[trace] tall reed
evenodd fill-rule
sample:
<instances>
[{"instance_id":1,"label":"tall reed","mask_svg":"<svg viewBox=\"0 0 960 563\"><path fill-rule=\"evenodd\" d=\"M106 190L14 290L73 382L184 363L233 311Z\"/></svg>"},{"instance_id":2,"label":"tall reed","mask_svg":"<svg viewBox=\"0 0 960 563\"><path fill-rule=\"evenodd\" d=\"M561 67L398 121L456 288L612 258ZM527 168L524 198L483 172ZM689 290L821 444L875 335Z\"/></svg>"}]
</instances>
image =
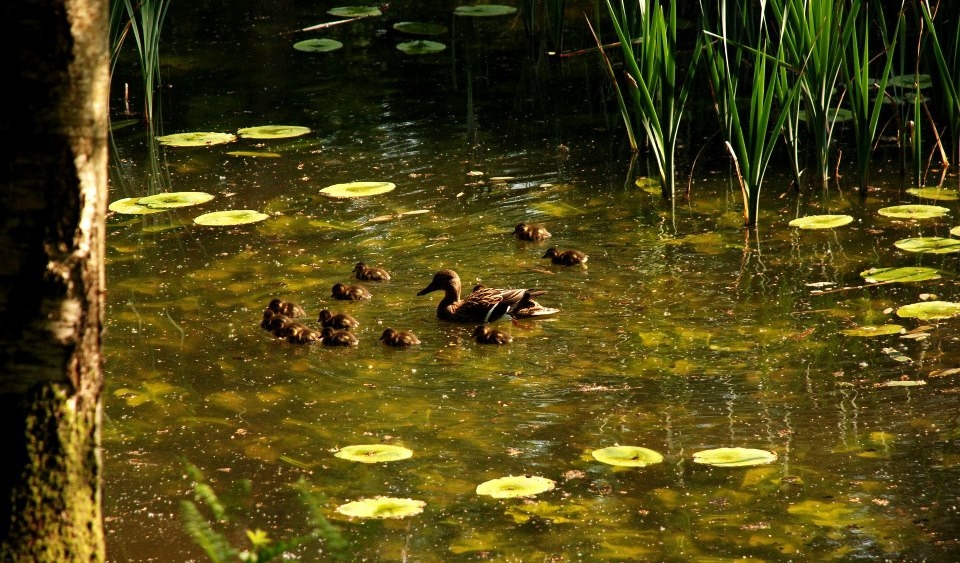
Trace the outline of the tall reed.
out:
<instances>
[{"instance_id":1,"label":"tall reed","mask_svg":"<svg viewBox=\"0 0 960 563\"><path fill-rule=\"evenodd\" d=\"M152 127L154 122L154 94L160 74L160 35L170 0L142 0L136 4L131 0L111 0L111 24L113 47L112 65L115 67L122 46L128 36L132 35L136 44L144 91L144 117L148 125Z\"/></svg>"},{"instance_id":2,"label":"tall reed","mask_svg":"<svg viewBox=\"0 0 960 563\"><path fill-rule=\"evenodd\" d=\"M944 33L938 34L935 18L936 14L928 0L919 1L921 14L928 29L932 53L941 87L940 94L944 111L948 122L947 126L951 136L951 148L950 153L955 163L960 163L960 93L960 31L956 19L956 13L947 14L948 21L940 28ZM946 167L950 165L949 161L945 163Z\"/></svg>"}]
</instances>

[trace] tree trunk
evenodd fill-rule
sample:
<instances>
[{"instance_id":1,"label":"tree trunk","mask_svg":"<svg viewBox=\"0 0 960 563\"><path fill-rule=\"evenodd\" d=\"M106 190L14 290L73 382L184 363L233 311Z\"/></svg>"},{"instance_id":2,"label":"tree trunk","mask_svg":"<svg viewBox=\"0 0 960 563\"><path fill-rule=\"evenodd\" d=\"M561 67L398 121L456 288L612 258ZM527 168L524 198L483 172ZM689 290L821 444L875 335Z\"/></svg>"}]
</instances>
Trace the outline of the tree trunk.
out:
<instances>
[{"instance_id":1,"label":"tree trunk","mask_svg":"<svg viewBox=\"0 0 960 563\"><path fill-rule=\"evenodd\" d=\"M99 436L101 419L102 360L100 351L104 286L104 224L107 188L109 65L109 4L107 0L14 0L0 6L0 19L6 26L0 76L4 76L5 116L0 121L0 136L7 146L0 153L0 429L0 452L0 560L5 561L103 561L105 557L101 507L101 466Z\"/></svg>"}]
</instances>

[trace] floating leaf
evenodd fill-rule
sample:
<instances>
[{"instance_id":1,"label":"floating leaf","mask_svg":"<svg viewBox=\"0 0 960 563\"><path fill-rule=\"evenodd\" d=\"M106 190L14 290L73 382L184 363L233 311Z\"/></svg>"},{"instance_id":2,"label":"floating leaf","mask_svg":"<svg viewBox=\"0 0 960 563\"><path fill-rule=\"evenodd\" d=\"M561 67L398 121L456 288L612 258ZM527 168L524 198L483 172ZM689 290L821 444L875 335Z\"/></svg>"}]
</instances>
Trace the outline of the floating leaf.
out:
<instances>
[{"instance_id":1,"label":"floating leaf","mask_svg":"<svg viewBox=\"0 0 960 563\"><path fill-rule=\"evenodd\" d=\"M919 187L917 188L910 188L905 191L908 193L921 198L934 200L947 201L957 200L960 196L957 191L938 187Z\"/></svg>"},{"instance_id":2,"label":"floating leaf","mask_svg":"<svg viewBox=\"0 0 960 563\"><path fill-rule=\"evenodd\" d=\"M113 212L124 214L140 215L158 213L165 211L165 209L147 207L138 203L141 198L124 198L110 203L108 209Z\"/></svg>"},{"instance_id":3,"label":"floating leaf","mask_svg":"<svg viewBox=\"0 0 960 563\"><path fill-rule=\"evenodd\" d=\"M930 205L913 204L915 205L904 205L885 207L878 210L878 214L888 217L899 218L919 219L940 217L948 214L950 210L946 207Z\"/></svg>"},{"instance_id":4,"label":"floating leaf","mask_svg":"<svg viewBox=\"0 0 960 563\"><path fill-rule=\"evenodd\" d=\"M904 387L923 386L927 384L927 382L923 380L892 380L876 384L876 387Z\"/></svg>"},{"instance_id":5,"label":"floating leaf","mask_svg":"<svg viewBox=\"0 0 960 563\"><path fill-rule=\"evenodd\" d=\"M857 517L857 511L853 506L838 502L824 502L813 500L808 500L790 504L787 508L788 512L792 515L807 519L819 526L827 528L846 529L859 523L863 520Z\"/></svg>"},{"instance_id":6,"label":"floating leaf","mask_svg":"<svg viewBox=\"0 0 960 563\"><path fill-rule=\"evenodd\" d=\"M183 147L192 146L208 146L232 142L236 140L236 135L228 133L206 132L191 132L189 133L181 133L162 136L157 137L157 141L164 145L169 146Z\"/></svg>"},{"instance_id":7,"label":"floating leaf","mask_svg":"<svg viewBox=\"0 0 960 563\"><path fill-rule=\"evenodd\" d=\"M842 330L841 333L848 336L865 337L883 336L885 335L900 334L904 332L904 327L894 324L882 324L884 325L865 326Z\"/></svg>"},{"instance_id":8,"label":"floating leaf","mask_svg":"<svg viewBox=\"0 0 960 563\"><path fill-rule=\"evenodd\" d=\"M397 45L397 49L407 54L414 55L436 53L445 50L447 46L442 43L425 40L416 40L414 41L404 42Z\"/></svg>"},{"instance_id":9,"label":"floating leaf","mask_svg":"<svg viewBox=\"0 0 960 563\"><path fill-rule=\"evenodd\" d=\"M842 226L848 224L853 221L853 217L848 215L813 215L795 219L789 222L789 226L804 229L827 229Z\"/></svg>"},{"instance_id":10,"label":"floating leaf","mask_svg":"<svg viewBox=\"0 0 960 563\"><path fill-rule=\"evenodd\" d=\"M886 84L891 87L905 87L914 88L918 87L922 89L932 87L933 83L931 76L928 74L903 74L903 75L890 76Z\"/></svg>"},{"instance_id":11,"label":"floating leaf","mask_svg":"<svg viewBox=\"0 0 960 563\"><path fill-rule=\"evenodd\" d=\"M417 35L439 35L447 32L447 27L443 25L430 23L416 22L406 21L408 22L398 22L393 25L394 29L401 32Z\"/></svg>"},{"instance_id":12,"label":"floating leaf","mask_svg":"<svg viewBox=\"0 0 960 563\"><path fill-rule=\"evenodd\" d=\"M327 11L327 14L340 17L347 17L351 18L358 17L364 17L379 16L383 14L377 6L344 6L342 7L336 7Z\"/></svg>"},{"instance_id":13,"label":"floating leaf","mask_svg":"<svg viewBox=\"0 0 960 563\"><path fill-rule=\"evenodd\" d=\"M470 16L477 17L498 16L512 14L516 12L516 8L504 5L488 4L483 5L459 6L454 9L454 14L460 16Z\"/></svg>"},{"instance_id":14,"label":"floating leaf","mask_svg":"<svg viewBox=\"0 0 960 563\"><path fill-rule=\"evenodd\" d=\"M664 458L661 454L653 450L641 447L631 446L612 446L592 451L592 454L594 458L601 462L617 466L641 467L662 462Z\"/></svg>"},{"instance_id":15,"label":"floating leaf","mask_svg":"<svg viewBox=\"0 0 960 563\"><path fill-rule=\"evenodd\" d=\"M828 118L836 122L845 122L853 119L853 115L852 111L844 108L830 108L828 111ZM798 119L805 122L808 121L805 110L800 110L797 115Z\"/></svg>"},{"instance_id":16,"label":"floating leaf","mask_svg":"<svg viewBox=\"0 0 960 563\"><path fill-rule=\"evenodd\" d=\"M281 157L281 153L258 151L230 151L225 154L232 156L245 157L262 158L277 158Z\"/></svg>"},{"instance_id":17,"label":"floating leaf","mask_svg":"<svg viewBox=\"0 0 960 563\"><path fill-rule=\"evenodd\" d=\"M343 47L343 44L339 41L327 38L314 38L301 41L294 44L293 48L299 51L306 52L329 52L337 50Z\"/></svg>"},{"instance_id":18,"label":"floating leaf","mask_svg":"<svg viewBox=\"0 0 960 563\"><path fill-rule=\"evenodd\" d=\"M949 232L951 235L960 237L960 226L956 226L958 227L953 227Z\"/></svg>"},{"instance_id":19,"label":"floating leaf","mask_svg":"<svg viewBox=\"0 0 960 563\"><path fill-rule=\"evenodd\" d=\"M380 194L392 191L396 187L394 183L386 182L362 181L355 182L336 184L324 188L319 191L329 196L343 198L360 197Z\"/></svg>"},{"instance_id":20,"label":"floating leaf","mask_svg":"<svg viewBox=\"0 0 960 563\"><path fill-rule=\"evenodd\" d=\"M899 317L906 318L916 318L922 320L931 320L951 318L960 314L960 303L943 301L925 301L902 306L897 309L896 313Z\"/></svg>"},{"instance_id":21,"label":"floating leaf","mask_svg":"<svg viewBox=\"0 0 960 563\"><path fill-rule=\"evenodd\" d=\"M552 490L555 486L555 482L547 478L536 476L509 476L484 482L476 487L476 494L490 496L496 498L508 498L533 496L546 491Z\"/></svg>"},{"instance_id":22,"label":"floating leaf","mask_svg":"<svg viewBox=\"0 0 960 563\"><path fill-rule=\"evenodd\" d=\"M168 209L192 206L204 203L212 200L215 196L205 192L200 192L189 191L185 192L174 192L157 194L141 198L137 203L144 206L154 209Z\"/></svg>"},{"instance_id":23,"label":"floating leaf","mask_svg":"<svg viewBox=\"0 0 960 563\"><path fill-rule=\"evenodd\" d=\"M395 518L401 518L421 514L426 503L423 501L406 498L398 498L382 496L377 497L358 500L338 506L335 510L344 515L357 518L376 518L380 519Z\"/></svg>"},{"instance_id":24,"label":"floating leaf","mask_svg":"<svg viewBox=\"0 0 960 563\"><path fill-rule=\"evenodd\" d=\"M198 216L194 220L195 224L207 226L231 226L259 222L267 219L269 215L253 210L227 210L223 211L213 212Z\"/></svg>"},{"instance_id":25,"label":"floating leaf","mask_svg":"<svg viewBox=\"0 0 960 563\"><path fill-rule=\"evenodd\" d=\"M906 283L933 280L941 277L937 269L926 267L890 267L886 268L873 268L860 272L860 276L868 283L886 283L897 282Z\"/></svg>"},{"instance_id":26,"label":"floating leaf","mask_svg":"<svg viewBox=\"0 0 960 563\"><path fill-rule=\"evenodd\" d=\"M642 191L656 195L660 195L662 191L660 180L652 177L640 177L635 180L635 185L641 189Z\"/></svg>"},{"instance_id":27,"label":"floating leaf","mask_svg":"<svg viewBox=\"0 0 960 563\"><path fill-rule=\"evenodd\" d=\"M309 128L301 126L279 125L267 125L263 126L257 126L238 129L238 135L244 138L259 139L269 139L288 138L301 136L310 132Z\"/></svg>"},{"instance_id":28,"label":"floating leaf","mask_svg":"<svg viewBox=\"0 0 960 563\"><path fill-rule=\"evenodd\" d=\"M918 237L898 240L893 244L898 248L905 251L935 254L942 254L960 252L960 240L943 237Z\"/></svg>"},{"instance_id":29,"label":"floating leaf","mask_svg":"<svg viewBox=\"0 0 960 563\"><path fill-rule=\"evenodd\" d=\"M723 467L751 466L758 465L769 464L777 459L777 453L767 450L744 448L737 447L735 448L719 448L700 451L693 454L693 461L697 463Z\"/></svg>"},{"instance_id":30,"label":"floating leaf","mask_svg":"<svg viewBox=\"0 0 960 563\"><path fill-rule=\"evenodd\" d=\"M538 522L548 521L553 524L576 523L589 514L589 508L582 505L565 503L556 505L543 501L533 502L513 505L505 511L505 515L511 517L515 523L522 524L533 521Z\"/></svg>"},{"instance_id":31,"label":"floating leaf","mask_svg":"<svg viewBox=\"0 0 960 563\"><path fill-rule=\"evenodd\" d=\"M411 450L399 446L380 444L373 444L371 445L353 445L342 448L333 455L338 458L365 463L376 463L394 461L410 458L413 454Z\"/></svg>"}]
</instances>

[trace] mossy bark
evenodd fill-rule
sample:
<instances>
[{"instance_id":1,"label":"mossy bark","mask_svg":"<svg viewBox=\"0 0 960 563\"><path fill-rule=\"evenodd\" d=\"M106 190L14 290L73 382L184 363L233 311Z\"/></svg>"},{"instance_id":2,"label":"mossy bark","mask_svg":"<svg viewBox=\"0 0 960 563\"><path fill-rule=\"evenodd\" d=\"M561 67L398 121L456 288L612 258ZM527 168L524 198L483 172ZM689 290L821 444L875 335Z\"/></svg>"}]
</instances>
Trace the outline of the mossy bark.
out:
<instances>
[{"instance_id":1,"label":"mossy bark","mask_svg":"<svg viewBox=\"0 0 960 563\"><path fill-rule=\"evenodd\" d=\"M101 508L101 466L99 438L101 415L102 361L100 350L104 288L104 222L107 193L109 57L108 0L25 0L0 4L0 18L19 33L6 35L0 73L13 81L5 91L7 112L0 122L0 134L9 144L0 154L0 428L0 452L0 560L5 561L103 561L105 557Z\"/></svg>"}]
</instances>

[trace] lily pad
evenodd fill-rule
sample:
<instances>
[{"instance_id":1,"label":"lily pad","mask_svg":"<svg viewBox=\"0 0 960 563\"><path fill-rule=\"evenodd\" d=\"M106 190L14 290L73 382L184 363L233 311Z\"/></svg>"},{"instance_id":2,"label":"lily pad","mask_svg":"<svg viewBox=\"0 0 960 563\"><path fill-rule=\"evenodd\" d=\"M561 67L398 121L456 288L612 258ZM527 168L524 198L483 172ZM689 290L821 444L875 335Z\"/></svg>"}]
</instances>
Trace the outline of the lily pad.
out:
<instances>
[{"instance_id":1,"label":"lily pad","mask_svg":"<svg viewBox=\"0 0 960 563\"><path fill-rule=\"evenodd\" d=\"M392 191L396 187L394 183L388 182L364 181L336 184L324 188L319 191L329 196L341 198L361 197L375 195Z\"/></svg>"},{"instance_id":2,"label":"lily pad","mask_svg":"<svg viewBox=\"0 0 960 563\"><path fill-rule=\"evenodd\" d=\"M261 158L280 158L282 155L279 153L274 152L256 151L230 151L225 154L232 156L242 157Z\"/></svg>"},{"instance_id":3,"label":"lily pad","mask_svg":"<svg viewBox=\"0 0 960 563\"><path fill-rule=\"evenodd\" d=\"M949 232L951 235L960 237L960 226L957 226L952 228Z\"/></svg>"},{"instance_id":4,"label":"lily pad","mask_svg":"<svg viewBox=\"0 0 960 563\"><path fill-rule=\"evenodd\" d=\"M269 139L288 138L300 136L311 132L309 128L301 126L279 125L267 125L263 126L257 126L238 129L238 135L244 138L259 139Z\"/></svg>"},{"instance_id":5,"label":"lily pad","mask_svg":"<svg viewBox=\"0 0 960 563\"><path fill-rule=\"evenodd\" d=\"M236 137L234 134L213 132L189 132L187 133L180 133L162 136L157 137L157 141L162 144L168 146L182 147L195 146L209 146L228 143L235 141Z\"/></svg>"},{"instance_id":6,"label":"lily pad","mask_svg":"<svg viewBox=\"0 0 960 563\"><path fill-rule=\"evenodd\" d=\"M382 16L381 10L375 6L344 6L342 7L336 7L327 11L327 14L340 17L347 17L351 18L358 17Z\"/></svg>"},{"instance_id":7,"label":"lily pad","mask_svg":"<svg viewBox=\"0 0 960 563\"><path fill-rule=\"evenodd\" d=\"M916 204L914 205L901 205L882 208L878 210L878 214L888 217L898 218L919 219L940 217L949 214L949 208L940 206Z\"/></svg>"},{"instance_id":8,"label":"lily pad","mask_svg":"<svg viewBox=\"0 0 960 563\"><path fill-rule=\"evenodd\" d=\"M232 226L259 222L269 218L269 215L253 210L227 210L204 214L199 216L194 219L195 224L207 226Z\"/></svg>"},{"instance_id":9,"label":"lily pad","mask_svg":"<svg viewBox=\"0 0 960 563\"><path fill-rule=\"evenodd\" d=\"M214 199L214 195L204 192L186 191L188 192L174 192L157 194L140 198L137 204L154 209L168 209L192 206L201 204Z\"/></svg>"},{"instance_id":10,"label":"lily pad","mask_svg":"<svg viewBox=\"0 0 960 563\"><path fill-rule=\"evenodd\" d=\"M297 42L293 46L293 48L299 51L306 52L329 52L337 50L343 47L343 43L334 39L324 38L313 38Z\"/></svg>"},{"instance_id":11,"label":"lily pad","mask_svg":"<svg viewBox=\"0 0 960 563\"><path fill-rule=\"evenodd\" d=\"M476 494L490 496L496 498L504 498L527 497L551 490L555 487L555 482L547 478L536 476L509 476L484 482L476 487Z\"/></svg>"},{"instance_id":12,"label":"lily pad","mask_svg":"<svg viewBox=\"0 0 960 563\"><path fill-rule=\"evenodd\" d=\"M380 519L397 518L397 519L420 514L426 504L424 501L406 498L400 498L381 496L358 500L338 506L336 511L344 515L356 518L375 518Z\"/></svg>"},{"instance_id":13,"label":"lily pad","mask_svg":"<svg viewBox=\"0 0 960 563\"><path fill-rule=\"evenodd\" d=\"M461 16L484 17L507 15L515 13L517 9L510 6L491 4L485 4L483 5L459 6L454 9L454 15Z\"/></svg>"},{"instance_id":14,"label":"lily pad","mask_svg":"<svg viewBox=\"0 0 960 563\"><path fill-rule=\"evenodd\" d=\"M112 212L123 214L140 215L158 213L165 211L165 209L148 207L139 203L140 198L122 198L111 203L108 208Z\"/></svg>"},{"instance_id":15,"label":"lily pad","mask_svg":"<svg viewBox=\"0 0 960 563\"><path fill-rule=\"evenodd\" d=\"M952 201L960 199L960 194L955 190L938 187L918 187L916 188L910 188L906 190L907 193L925 199L944 201Z\"/></svg>"},{"instance_id":16,"label":"lily pad","mask_svg":"<svg viewBox=\"0 0 960 563\"><path fill-rule=\"evenodd\" d=\"M789 222L789 226L804 229L828 229L846 225L853 221L853 217L848 215L813 215L795 219Z\"/></svg>"},{"instance_id":17,"label":"lily pad","mask_svg":"<svg viewBox=\"0 0 960 563\"><path fill-rule=\"evenodd\" d=\"M693 454L693 462L722 467L732 467L762 465L771 463L777 459L777 454L771 451L758 449L736 447L734 448L719 448L700 451Z\"/></svg>"},{"instance_id":18,"label":"lily pad","mask_svg":"<svg viewBox=\"0 0 960 563\"><path fill-rule=\"evenodd\" d=\"M916 318L920 320L931 320L951 318L960 315L960 303L934 300L930 301L919 302L899 307L896 312L899 317L908 318Z\"/></svg>"},{"instance_id":19,"label":"lily pad","mask_svg":"<svg viewBox=\"0 0 960 563\"><path fill-rule=\"evenodd\" d=\"M960 240L944 237L918 237L898 240L893 244L898 248L905 251L934 254L943 254L960 252Z\"/></svg>"},{"instance_id":20,"label":"lily pad","mask_svg":"<svg viewBox=\"0 0 960 563\"><path fill-rule=\"evenodd\" d=\"M413 452L406 448L398 446L381 444L373 444L369 445L353 445L342 448L333 455L338 458L365 463L376 463L394 461L405 459L412 457Z\"/></svg>"},{"instance_id":21,"label":"lily pad","mask_svg":"<svg viewBox=\"0 0 960 563\"><path fill-rule=\"evenodd\" d=\"M924 380L891 380L880 383L875 386L880 387L904 387L923 386L928 383Z\"/></svg>"},{"instance_id":22,"label":"lily pad","mask_svg":"<svg viewBox=\"0 0 960 563\"><path fill-rule=\"evenodd\" d=\"M660 180L652 177L640 177L635 180L634 184L642 190L642 191L656 195L660 195L662 191Z\"/></svg>"},{"instance_id":23,"label":"lily pad","mask_svg":"<svg viewBox=\"0 0 960 563\"><path fill-rule=\"evenodd\" d=\"M841 330L841 333L848 336L863 337L871 337L898 334L904 333L904 327L894 324L885 324L879 325L864 326Z\"/></svg>"},{"instance_id":24,"label":"lily pad","mask_svg":"<svg viewBox=\"0 0 960 563\"><path fill-rule=\"evenodd\" d=\"M928 74L904 74L890 77L887 82L888 86L895 87L907 87L914 88L917 86L922 89L932 87L933 83L931 76Z\"/></svg>"},{"instance_id":25,"label":"lily pad","mask_svg":"<svg viewBox=\"0 0 960 563\"><path fill-rule=\"evenodd\" d=\"M448 29L446 26L438 24L419 22L406 21L393 24L393 28L398 31L415 35L440 35L446 33Z\"/></svg>"},{"instance_id":26,"label":"lily pad","mask_svg":"<svg viewBox=\"0 0 960 563\"><path fill-rule=\"evenodd\" d=\"M641 447L631 446L612 446L592 451L592 454L595 459L601 462L617 466L641 467L662 462L664 458L661 454L653 450Z\"/></svg>"},{"instance_id":27,"label":"lily pad","mask_svg":"<svg viewBox=\"0 0 960 563\"><path fill-rule=\"evenodd\" d=\"M413 55L437 53L446 49L446 45L442 43L425 40L416 40L414 41L404 42L397 45L397 49L407 54Z\"/></svg>"},{"instance_id":28,"label":"lily pad","mask_svg":"<svg viewBox=\"0 0 960 563\"><path fill-rule=\"evenodd\" d=\"M868 283L884 283L899 282L904 283L926 281L937 279L941 277L937 269L926 267L912 266L914 267L903 267L873 268L860 272L860 276Z\"/></svg>"}]
</instances>

